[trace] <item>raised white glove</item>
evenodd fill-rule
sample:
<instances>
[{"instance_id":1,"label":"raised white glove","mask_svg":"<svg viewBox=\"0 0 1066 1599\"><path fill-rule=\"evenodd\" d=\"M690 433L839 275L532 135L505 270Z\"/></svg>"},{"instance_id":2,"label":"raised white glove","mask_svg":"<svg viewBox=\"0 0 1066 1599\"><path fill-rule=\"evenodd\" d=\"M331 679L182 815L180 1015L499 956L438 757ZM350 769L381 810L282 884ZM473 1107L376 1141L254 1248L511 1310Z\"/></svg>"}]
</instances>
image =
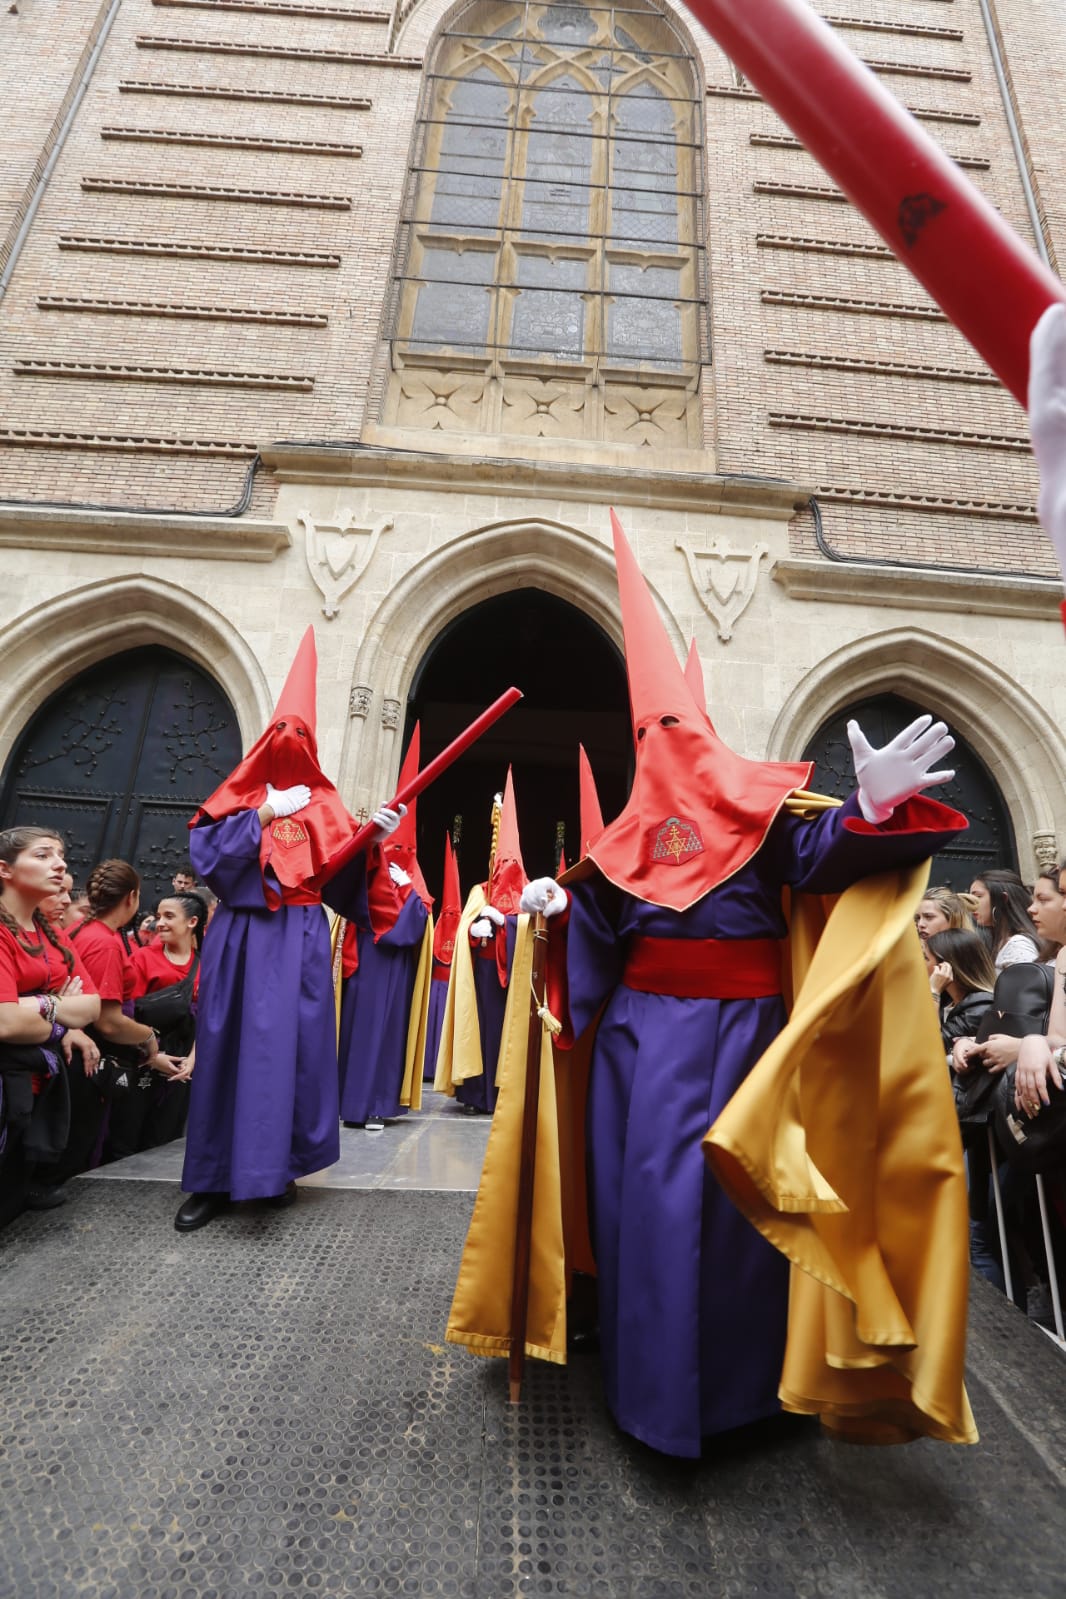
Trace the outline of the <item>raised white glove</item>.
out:
<instances>
[{"instance_id":1,"label":"raised white glove","mask_svg":"<svg viewBox=\"0 0 1066 1599\"><path fill-rule=\"evenodd\" d=\"M520 901L520 909L523 913L534 914L538 913L548 917L561 913L566 907L568 898L567 893L555 880L548 876L530 881L523 890Z\"/></svg>"},{"instance_id":2,"label":"raised white glove","mask_svg":"<svg viewBox=\"0 0 1066 1599\"><path fill-rule=\"evenodd\" d=\"M486 918L496 926L501 927L505 925L506 919L505 915L496 908L490 905L486 905L482 909L480 916Z\"/></svg>"},{"instance_id":3,"label":"raised white glove","mask_svg":"<svg viewBox=\"0 0 1066 1599\"><path fill-rule=\"evenodd\" d=\"M395 862L391 862L388 867L390 877L394 884L398 886L408 886L412 880L411 876Z\"/></svg>"},{"instance_id":4,"label":"raised white glove","mask_svg":"<svg viewBox=\"0 0 1066 1599\"><path fill-rule=\"evenodd\" d=\"M1031 440L1040 475L1038 512L1042 526L1053 544L1062 570L1066 577L1066 305L1057 302L1043 313L1031 335L1028 401Z\"/></svg>"},{"instance_id":5,"label":"raised white glove","mask_svg":"<svg viewBox=\"0 0 1066 1599\"><path fill-rule=\"evenodd\" d=\"M299 784L283 790L277 790L268 781L266 791L266 803L273 810L275 818L291 816L307 806L311 798L311 790L307 785Z\"/></svg>"},{"instance_id":6,"label":"raised white glove","mask_svg":"<svg viewBox=\"0 0 1066 1599\"><path fill-rule=\"evenodd\" d=\"M381 839L386 838L395 832L403 818L407 813L407 805L400 804L395 810L383 803L372 815L371 819L378 830Z\"/></svg>"},{"instance_id":7,"label":"raised white glove","mask_svg":"<svg viewBox=\"0 0 1066 1599\"><path fill-rule=\"evenodd\" d=\"M492 937L494 932L493 925L489 920L483 917L479 917L470 924L470 937L479 939Z\"/></svg>"},{"instance_id":8,"label":"raised white glove","mask_svg":"<svg viewBox=\"0 0 1066 1599\"><path fill-rule=\"evenodd\" d=\"M929 770L934 763L950 753L955 742L943 722L934 722L930 714L919 717L881 749L872 748L858 724L852 719L847 726L858 785L858 802L863 815L870 823L878 824L888 820L897 806L929 786L950 781L954 776L954 770Z\"/></svg>"}]
</instances>

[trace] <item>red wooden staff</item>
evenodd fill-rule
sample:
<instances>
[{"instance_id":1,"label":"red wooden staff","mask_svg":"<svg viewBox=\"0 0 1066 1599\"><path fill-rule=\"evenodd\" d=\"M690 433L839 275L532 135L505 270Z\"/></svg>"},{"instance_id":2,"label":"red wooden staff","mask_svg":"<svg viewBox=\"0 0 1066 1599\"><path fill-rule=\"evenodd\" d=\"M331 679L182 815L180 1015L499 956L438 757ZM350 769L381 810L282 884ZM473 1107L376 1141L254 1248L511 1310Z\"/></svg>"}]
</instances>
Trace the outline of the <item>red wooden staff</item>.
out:
<instances>
[{"instance_id":1,"label":"red wooden staff","mask_svg":"<svg viewBox=\"0 0 1066 1599\"><path fill-rule=\"evenodd\" d=\"M491 705L452 742L400 789L388 803L391 809L407 804L421 793L474 743L509 709L523 697L522 692L512 686ZM354 856L373 842L379 831L372 821L367 823L352 836L329 865L330 877Z\"/></svg>"},{"instance_id":2,"label":"red wooden staff","mask_svg":"<svg viewBox=\"0 0 1066 1599\"><path fill-rule=\"evenodd\" d=\"M689 7L743 73L898 256L1024 407L1027 401L1030 333L1047 305L1066 298L1066 289L924 130L803 0L686 0Z\"/></svg>"},{"instance_id":3,"label":"red wooden staff","mask_svg":"<svg viewBox=\"0 0 1066 1599\"><path fill-rule=\"evenodd\" d=\"M539 913L531 918L533 950L525 1080L512 1284L509 1363L509 1397L512 1404L519 1404L524 1367L532 1236L532 1220L541 1070L541 1050L544 1025L542 1010L544 1002L545 970L548 936L546 918Z\"/></svg>"}]
</instances>

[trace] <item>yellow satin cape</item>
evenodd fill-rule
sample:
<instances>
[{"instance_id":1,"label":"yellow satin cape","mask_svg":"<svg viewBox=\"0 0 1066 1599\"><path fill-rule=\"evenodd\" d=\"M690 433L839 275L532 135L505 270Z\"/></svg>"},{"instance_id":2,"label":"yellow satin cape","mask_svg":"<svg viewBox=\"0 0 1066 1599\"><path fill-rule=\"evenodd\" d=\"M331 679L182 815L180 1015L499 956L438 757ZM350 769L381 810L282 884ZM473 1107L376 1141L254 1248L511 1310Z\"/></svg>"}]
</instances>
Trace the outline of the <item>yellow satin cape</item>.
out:
<instances>
[{"instance_id":1,"label":"yellow satin cape","mask_svg":"<svg viewBox=\"0 0 1066 1599\"><path fill-rule=\"evenodd\" d=\"M485 1356L508 1356L518 1186L532 984L533 939L528 915L518 917L515 950L510 976L498 1068L499 1089L479 1187L446 1330L447 1341L464 1345ZM529 1298L525 1347L528 1356L561 1364L566 1363L566 1247L563 1224L577 1202L584 1213L584 1193L577 1197L570 1187L568 1164L561 1161L561 1133L565 1136L569 1118L566 1096L557 1096L556 1068L548 1030L542 1027ZM560 1072L568 1071L565 1056Z\"/></svg>"},{"instance_id":2,"label":"yellow satin cape","mask_svg":"<svg viewBox=\"0 0 1066 1599\"><path fill-rule=\"evenodd\" d=\"M704 1139L704 1152L718 1179L745 1215L792 1263L787 1346L779 1394L785 1410L819 1415L826 1428L846 1440L868 1443L904 1442L923 1435L964 1444L978 1439L963 1384L968 1297L968 1213L961 1145L949 1080L912 918L928 880L927 864L865 879L834 900L797 895L789 921L793 998L790 1021L743 1082Z\"/></svg>"},{"instance_id":3,"label":"yellow satin cape","mask_svg":"<svg viewBox=\"0 0 1066 1599\"><path fill-rule=\"evenodd\" d=\"M470 1078L482 1075L484 1069L474 976L474 954L470 946L469 928L487 902L484 884L477 884L470 892L456 930L433 1087L435 1091L454 1097L455 1087Z\"/></svg>"},{"instance_id":4,"label":"yellow satin cape","mask_svg":"<svg viewBox=\"0 0 1066 1599\"><path fill-rule=\"evenodd\" d=\"M797 896L792 908L793 1011L785 1030L758 1062L707 1136L704 1152L738 1206L793 1263L786 1353L779 1396L787 1410L818 1414L833 1435L856 1442L900 1442L920 1436L973 1443L977 1436L963 1385L968 1273L968 1215L959 1131L912 918L929 875L925 866L863 880L836 900ZM500 1094L445 1336L483 1355L507 1355L532 947L525 916L520 923L498 1072ZM574 1050L560 1053L554 1072L542 1065L527 1350L532 1357L565 1363L565 1298L568 1270L591 1263L583 1182L583 1087L594 1029L589 1028Z\"/></svg>"}]
</instances>

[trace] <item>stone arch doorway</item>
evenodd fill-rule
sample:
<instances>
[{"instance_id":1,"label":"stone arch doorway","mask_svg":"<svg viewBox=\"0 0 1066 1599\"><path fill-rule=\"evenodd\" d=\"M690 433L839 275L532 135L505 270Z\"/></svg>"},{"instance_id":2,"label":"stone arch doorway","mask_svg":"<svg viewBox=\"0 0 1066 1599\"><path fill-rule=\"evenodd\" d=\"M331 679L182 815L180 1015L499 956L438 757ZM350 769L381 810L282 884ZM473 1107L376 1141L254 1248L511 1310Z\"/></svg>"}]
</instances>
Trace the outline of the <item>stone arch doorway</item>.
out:
<instances>
[{"instance_id":1,"label":"stone arch doorway","mask_svg":"<svg viewBox=\"0 0 1066 1599\"><path fill-rule=\"evenodd\" d=\"M408 701L404 746L416 720L420 720L423 753L434 754L514 681L524 690L524 699L419 799L418 822L420 861L432 892L440 894L444 832L456 833L463 892L484 877L488 857L492 795L503 787L509 762L513 770L524 863L530 876L554 873L561 843L571 864L578 853L578 743L584 744L594 771L604 816L609 821L623 807L631 778L631 742L627 682L622 654L602 629L577 607L539 588L527 586L477 603L449 623L426 651L414 676Z\"/></svg>"},{"instance_id":2,"label":"stone arch doorway","mask_svg":"<svg viewBox=\"0 0 1066 1599\"><path fill-rule=\"evenodd\" d=\"M141 874L146 907L168 891L175 864L187 857L187 822L202 799L224 778L241 757L241 736L234 707L216 681L189 660L166 648L151 645L111 656L71 679L37 710L18 738L0 781L0 828L26 823L53 826L66 838L70 866L80 886L94 863L113 856L130 860Z\"/></svg>"},{"instance_id":3,"label":"stone arch doorway","mask_svg":"<svg viewBox=\"0 0 1066 1599\"><path fill-rule=\"evenodd\" d=\"M994 867L1017 867L1017 845L1007 806L999 788L983 760L955 729L956 747L951 759L956 775L952 782L929 792L968 816L970 829L934 859L930 881L965 889L979 872ZM898 695L889 693L864 698L837 712L821 726L803 751L803 759L815 759L814 789L843 798L855 789L854 768L845 724L854 717L875 747L880 747L922 713L923 708Z\"/></svg>"}]
</instances>

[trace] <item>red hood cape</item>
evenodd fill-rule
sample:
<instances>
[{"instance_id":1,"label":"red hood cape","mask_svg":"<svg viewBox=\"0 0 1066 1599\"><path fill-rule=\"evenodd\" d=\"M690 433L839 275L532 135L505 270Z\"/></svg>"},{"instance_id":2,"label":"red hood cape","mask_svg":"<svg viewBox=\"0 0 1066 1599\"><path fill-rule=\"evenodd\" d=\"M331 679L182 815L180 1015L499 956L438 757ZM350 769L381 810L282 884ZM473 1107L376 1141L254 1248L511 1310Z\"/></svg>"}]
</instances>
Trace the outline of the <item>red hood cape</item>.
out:
<instances>
[{"instance_id":1,"label":"red hood cape","mask_svg":"<svg viewBox=\"0 0 1066 1599\"><path fill-rule=\"evenodd\" d=\"M697 705L621 525L611 511L636 755L633 787L622 813L590 845L588 855L605 877L636 898L681 912L739 871L757 852L789 793L809 785L813 762L781 763L750 761L736 754L718 738L702 706Z\"/></svg>"},{"instance_id":2,"label":"red hood cape","mask_svg":"<svg viewBox=\"0 0 1066 1599\"><path fill-rule=\"evenodd\" d=\"M277 703L270 725L230 775L199 807L189 827L206 820L216 821L245 810L257 809L265 802L267 782L279 790L305 783L311 790L311 803L292 817L277 818L263 829L260 858L268 902L274 910L281 901L266 875L267 866L283 889L317 888L328 879L330 863L358 826L345 808L336 789L319 767L316 739L316 689L317 659L313 628L307 629Z\"/></svg>"},{"instance_id":3,"label":"red hood cape","mask_svg":"<svg viewBox=\"0 0 1066 1599\"><path fill-rule=\"evenodd\" d=\"M421 898L427 910L431 910L433 902L417 859L416 846L416 800L412 800L396 831L375 848L377 869L372 872L368 887L369 911L375 942L394 925L410 894L414 892ZM397 791L402 790L418 773L420 756L420 724L416 722L397 780ZM401 886L393 882L388 869L394 863L412 879L409 884Z\"/></svg>"},{"instance_id":4,"label":"red hood cape","mask_svg":"<svg viewBox=\"0 0 1066 1599\"><path fill-rule=\"evenodd\" d=\"M452 847L450 835L446 833L442 892L439 917L434 930L434 957L439 963L450 966L452 961L456 936L462 911L460 883L457 862Z\"/></svg>"}]
</instances>

